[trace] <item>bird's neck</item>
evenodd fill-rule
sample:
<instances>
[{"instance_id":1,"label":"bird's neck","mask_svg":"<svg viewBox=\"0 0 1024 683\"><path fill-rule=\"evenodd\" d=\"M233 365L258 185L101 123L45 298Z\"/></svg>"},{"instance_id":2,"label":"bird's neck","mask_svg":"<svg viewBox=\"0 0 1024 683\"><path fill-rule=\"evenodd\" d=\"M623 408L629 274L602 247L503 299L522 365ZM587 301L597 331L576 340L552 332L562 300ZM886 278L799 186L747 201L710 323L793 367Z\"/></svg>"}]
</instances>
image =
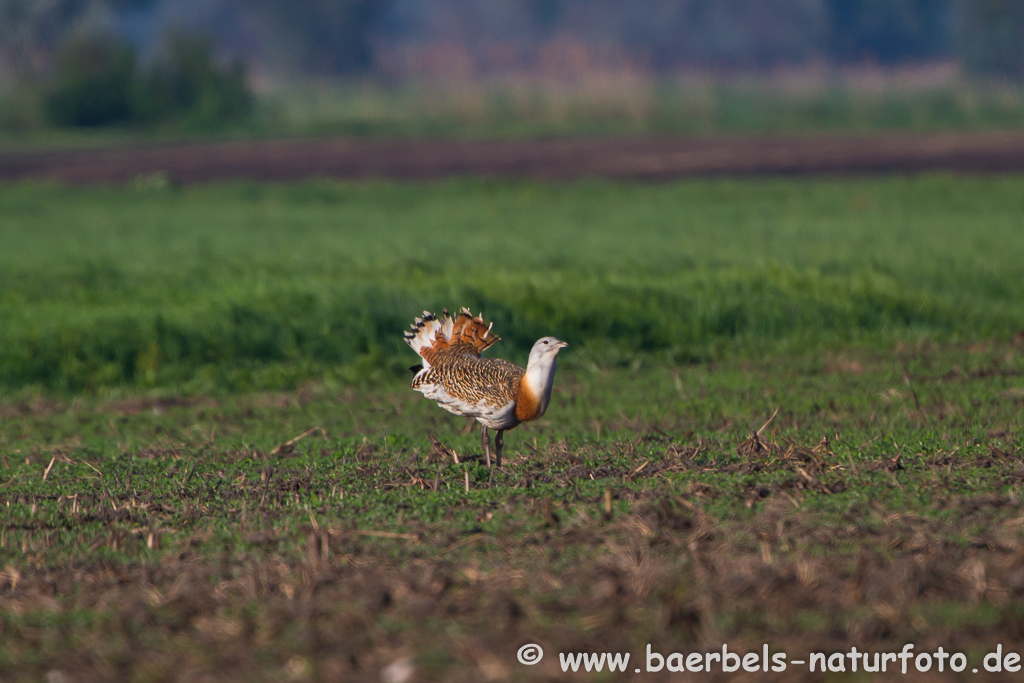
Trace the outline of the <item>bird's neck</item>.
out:
<instances>
[{"instance_id":1,"label":"bird's neck","mask_svg":"<svg viewBox=\"0 0 1024 683\"><path fill-rule=\"evenodd\" d=\"M550 398L556 366L556 359L552 355L529 363L521 383L520 392L526 394L522 401L525 409L527 403L532 409L524 412L533 414L520 417L521 420L538 418L546 411Z\"/></svg>"}]
</instances>

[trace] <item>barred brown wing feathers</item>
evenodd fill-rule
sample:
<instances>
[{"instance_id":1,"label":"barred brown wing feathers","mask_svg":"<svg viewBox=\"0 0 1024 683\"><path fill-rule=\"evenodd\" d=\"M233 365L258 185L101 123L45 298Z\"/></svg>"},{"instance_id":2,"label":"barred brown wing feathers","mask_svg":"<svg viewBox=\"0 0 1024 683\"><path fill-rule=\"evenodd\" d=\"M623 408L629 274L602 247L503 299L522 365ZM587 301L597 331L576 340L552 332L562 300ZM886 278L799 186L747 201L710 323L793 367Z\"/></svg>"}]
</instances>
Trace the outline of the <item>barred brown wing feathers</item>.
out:
<instances>
[{"instance_id":1,"label":"barred brown wing feathers","mask_svg":"<svg viewBox=\"0 0 1024 683\"><path fill-rule=\"evenodd\" d=\"M420 384L440 384L448 394L472 406L481 402L494 407L504 406L514 401L518 392L520 382L525 372L523 368L504 360L475 358L462 354L444 354L442 360L423 375Z\"/></svg>"}]
</instances>

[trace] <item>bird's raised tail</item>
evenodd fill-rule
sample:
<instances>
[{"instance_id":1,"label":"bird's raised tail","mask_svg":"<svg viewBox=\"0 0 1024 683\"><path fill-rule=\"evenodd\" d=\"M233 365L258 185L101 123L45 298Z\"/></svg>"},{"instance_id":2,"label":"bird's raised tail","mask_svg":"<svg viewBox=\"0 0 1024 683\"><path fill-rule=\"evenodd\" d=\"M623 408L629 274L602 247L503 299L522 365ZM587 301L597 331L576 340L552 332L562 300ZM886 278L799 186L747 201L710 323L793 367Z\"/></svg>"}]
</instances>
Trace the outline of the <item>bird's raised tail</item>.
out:
<instances>
[{"instance_id":1,"label":"bird's raised tail","mask_svg":"<svg viewBox=\"0 0 1024 683\"><path fill-rule=\"evenodd\" d=\"M409 332L405 332L405 341L423 358L425 368L429 368L435 354L443 350L456 347L476 356L501 339L491 332L491 327L479 316L474 317L467 308L463 308L454 318L450 317L446 308L440 320L428 311L424 311L422 318L417 317Z\"/></svg>"}]
</instances>

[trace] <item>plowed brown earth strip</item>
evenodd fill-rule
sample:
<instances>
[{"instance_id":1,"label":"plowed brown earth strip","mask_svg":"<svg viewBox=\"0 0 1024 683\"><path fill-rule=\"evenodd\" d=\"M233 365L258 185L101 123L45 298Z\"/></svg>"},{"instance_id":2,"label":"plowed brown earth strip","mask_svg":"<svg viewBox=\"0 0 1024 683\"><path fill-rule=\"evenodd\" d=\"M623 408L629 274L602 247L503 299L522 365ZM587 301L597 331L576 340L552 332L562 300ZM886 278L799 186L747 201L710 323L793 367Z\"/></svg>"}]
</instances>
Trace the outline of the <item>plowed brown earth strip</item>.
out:
<instances>
[{"instance_id":1,"label":"plowed brown earth strip","mask_svg":"<svg viewBox=\"0 0 1024 683\"><path fill-rule=\"evenodd\" d=\"M29 152L0 152L0 180L47 179L71 184L122 183L142 175L162 173L175 182L190 183L229 178L284 181L311 177L425 179L462 175L568 180L589 177L660 179L698 175L802 174L861 174L939 170L959 172L1007 172L1024 170L1024 133L953 133L778 137L656 138L449 142L429 141L366 141L336 138L330 139L230 142Z\"/></svg>"}]
</instances>

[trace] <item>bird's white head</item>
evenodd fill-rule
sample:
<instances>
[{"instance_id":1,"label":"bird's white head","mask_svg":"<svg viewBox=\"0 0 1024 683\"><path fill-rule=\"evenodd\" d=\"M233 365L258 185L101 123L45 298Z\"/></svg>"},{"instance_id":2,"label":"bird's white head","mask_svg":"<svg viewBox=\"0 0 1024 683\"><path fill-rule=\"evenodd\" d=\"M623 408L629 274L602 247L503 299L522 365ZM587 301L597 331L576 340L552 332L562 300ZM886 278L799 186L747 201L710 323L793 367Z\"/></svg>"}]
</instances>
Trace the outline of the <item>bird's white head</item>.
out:
<instances>
[{"instance_id":1,"label":"bird's white head","mask_svg":"<svg viewBox=\"0 0 1024 683\"><path fill-rule=\"evenodd\" d=\"M532 416L525 419L534 419L544 414L550 398L555 370L556 360L559 350L569 345L553 337L545 337L538 340L531 350L527 367L522 383L522 389L534 396L537 403L537 412Z\"/></svg>"},{"instance_id":2,"label":"bird's white head","mask_svg":"<svg viewBox=\"0 0 1024 683\"><path fill-rule=\"evenodd\" d=\"M548 336L540 339L533 345L530 353L528 366L543 365L547 365L554 361L560 349L569 346L566 342L558 340L557 338Z\"/></svg>"}]
</instances>

